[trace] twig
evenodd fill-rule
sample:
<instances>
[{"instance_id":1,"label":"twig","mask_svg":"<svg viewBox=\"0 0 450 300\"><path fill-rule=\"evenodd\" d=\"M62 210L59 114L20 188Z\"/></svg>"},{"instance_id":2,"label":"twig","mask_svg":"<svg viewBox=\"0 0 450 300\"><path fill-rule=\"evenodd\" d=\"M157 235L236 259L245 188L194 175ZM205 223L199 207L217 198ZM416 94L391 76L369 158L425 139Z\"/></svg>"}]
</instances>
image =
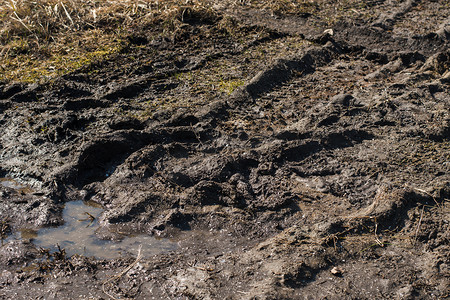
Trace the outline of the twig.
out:
<instances>
[{"instance_id":1,"label":"twig","mask_svg":"<svg viewBox=\"0 0 450 300\"><path fill-rule=\"evenodd\" d=\"M60 3L64 10L67 17L70 21L73 27L74 23L70 15L66 9L62 1Z\"/></svg>"},{"instance_id":2,"label":"twig","mask_svg":"<svg viewBox=\"0 0 450 300\"><path fill-rule=\"evenodd\" d=\"M102 290L105 294L111 298L116 300L117 298L110 294L105 290L105 285L121 277L134 267L140 260L142 258L141 249L142 249L142 245L140 245L138 250L138 254L136 260L121 272L118 274L106 280L102 283Z\"/></svg>"},{"instance_id":3,"label":"twig","mask_svg":"<svg viewBox=\"0 0 450 300\"><path fill-rule=\"evenodd\" d=\"M377 235L377 231L378 223L376 221L376 217L375 220L375 231L374 229L375 240L379 246L383 247L384 245L379 239Z\"/></svg>"},{"instance_id":4,"label":"twig","mask_svg":"<svg viewBox=\"0 0 450 300\"><path fill-rule=\"evenodd\" d=\"M93 221L94 219L95 221L95 216L94 216L88 212L85 212L85 215L86 213L89 217L89 219Z\"/></svg>"},{"instance_id":5,"label":"twig","mask_svg":"<svg viewBox=\"0 0 450 300\"><path fill-rule=\"evenodd\" d=\"M14 13L14 15L17 17L15 18L11 16L12 19L17 21L21 23L31 34L32 32L30 28L29 28L17 14L15 10Z\"/></svg>"},{"instance_id":6,"label":"twig","mask_svg":"<svg viewBox=\"0 0 450 300\"><path fill-rule=\"evenodd\" d=\"M86 228L93 224L93 223L95 220L97 218L88 212L85 212L85 214L89 217L85 219L79 219L78 221L82 222L86 221L90 221L88 225L87 224Z\"/></svg>"},{"instance_id":7,"label":"twig","mask_svg":"<svg viewBox=\"0 0 450 300\"><path fill-rule=\"evenodd\" d=\"M432 194L422 189L416 188L415 187L412 189L416 189L415 190L424 194L430 197L431 197L438 207L439 209L440 207L440 206L436 199L435 198Z\"/></svg>"}]
</instances>

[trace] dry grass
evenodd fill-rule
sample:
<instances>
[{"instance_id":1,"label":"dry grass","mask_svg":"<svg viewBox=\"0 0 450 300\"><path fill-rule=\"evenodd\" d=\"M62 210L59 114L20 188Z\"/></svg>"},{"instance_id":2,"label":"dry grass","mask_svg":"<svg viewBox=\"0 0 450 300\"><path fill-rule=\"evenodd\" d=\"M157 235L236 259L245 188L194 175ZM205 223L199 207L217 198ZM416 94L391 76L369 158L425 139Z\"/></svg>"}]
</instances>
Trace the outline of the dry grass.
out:
<instances>
[{"instance_id":1,"label":"dry grass","mask_svg":"<svg viewBox=\"0 0 450 300\"><path fill-rule=\"evenodd\" d=\"M148 0L112 0L108 1L100 0L83 1L79 0L46 0L36 1L14 0L0 1L0 59L0 80L7 81L17 80L30 82L49 78L72 71L97 59L102 59L123 49L127 42L126 37L134 32L144 29L157 32L161 34L168 33L178 28L181 23L194 19L207 19L214 20L214 12L201 0L168 0L164 1Z\"/></svg>"},{"instance_id":2,"label":"dry grass","mask_svg":"<svg viewBox=\"0 0 450 300\"><path fill-rule=\"evenodd\" d=\"M86 0L40 0L36 1L16 0L0 0L0 81L23 81L27 82L44 81L72 71L98 60L102 60L129 48L130 42L129 37L136 33L145 32L147 39L159 35L175 36L186 23L202 22L213 25L219 31L238 36L242 34L232 19L226 17L221 18L211 5L214 1L206 0ZM329 0L239 0L235 5L241 5L243 9L250 7L272 11L277 14L285 15L294 14L312 14L324 20L337 13L347 16L353 7L360 7L364 1L358 0L333 1Z\"/></svg>"}]
</instances>

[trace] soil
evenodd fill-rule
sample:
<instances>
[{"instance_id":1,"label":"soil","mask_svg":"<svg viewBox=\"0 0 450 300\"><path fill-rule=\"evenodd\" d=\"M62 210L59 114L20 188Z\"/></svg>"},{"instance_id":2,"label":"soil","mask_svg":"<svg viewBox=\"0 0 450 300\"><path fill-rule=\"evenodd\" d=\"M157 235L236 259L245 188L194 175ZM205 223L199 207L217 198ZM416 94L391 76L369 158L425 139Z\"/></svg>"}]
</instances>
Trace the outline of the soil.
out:
<instances>
[{"instance_id":1,"label":"soil","mask_svg":"<svg viewBox=\"0 0 450 300\"><path fill-rule=\"evenodd\" d=\"M370 1L320 2L324 9L297 15L239 1L222 1L214 6L214 17L203 17L187 12L180 29L169 35L156 35L152 27L130 33L129 45L119 54L42 84L0 83L0 177L13 178L28 188L0 185L2 246L0 250L0 296L4 299L426 299L448 299L450 294L450 71L450 1ZM132 255L110 260L65 254L64 249L52 253L34 246L31 239L7 240L14 232L61 225L64 202L82 199L96 202L106 209L99 220L98 238L113 239L136 233L168 238L179 243L176 250L140 259Z\"/></svg>"}]
</instances>

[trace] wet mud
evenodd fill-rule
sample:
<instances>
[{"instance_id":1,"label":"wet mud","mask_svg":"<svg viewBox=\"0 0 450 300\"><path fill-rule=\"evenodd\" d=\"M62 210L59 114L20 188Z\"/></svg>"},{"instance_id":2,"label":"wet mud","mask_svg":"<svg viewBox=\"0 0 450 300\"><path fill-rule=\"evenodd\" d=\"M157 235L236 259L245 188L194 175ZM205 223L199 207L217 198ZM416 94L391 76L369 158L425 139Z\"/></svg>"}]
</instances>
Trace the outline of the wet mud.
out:
<instances>
[{"instance_id":1,"label":"wet mud","mask_svg":"<svg viewBox=\"0 0 450 300\"><path fill-rule=\"evenodd\" d=\"M151 32L137 32L143 44L136 45L106 61L101 61L45 84L0 84L0 177L0 210L2 245L0 249L0 297L7 299L280 299L447 299L450 292L450 130L450 45L449 1L369 1L368 5L344 7L351 15L330 25L326 21L327 10L316 14L294 15L226 1L214 6L216 20L188 18L181 30L171 37L151 37ZM27 233L53 229L64 224L63 207L80 200L94 202L103 209L96 219L98 227L93 233L95 241L119 241L132 235L146 237L140 242L146 246L157 238L177 246L142 258L134 248L114 258L74 253L61 247L32 243L36 237ZM239 39L215 27L230 21L240 34Z\"/></svg>"}]
</instances>

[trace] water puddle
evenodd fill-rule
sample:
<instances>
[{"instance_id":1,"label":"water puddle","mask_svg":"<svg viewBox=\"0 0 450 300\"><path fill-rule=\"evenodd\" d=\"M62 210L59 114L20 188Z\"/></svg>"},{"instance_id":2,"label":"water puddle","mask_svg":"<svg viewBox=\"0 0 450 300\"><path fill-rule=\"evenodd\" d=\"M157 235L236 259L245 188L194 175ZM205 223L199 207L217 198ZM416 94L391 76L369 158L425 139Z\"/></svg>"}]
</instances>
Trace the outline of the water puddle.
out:
<instances>
[{"instance_id":1,"label":"water puddle","mask_svg":"<svg viewBox=\"0 0 450 300\"><path fill-rule=\"evenodd\" d=\"M122 257L128 255L136 256L141 245L141 253L143 257L148 257L152 255L173 250L177 247L177 244L167 239L158 239L154 237L146 235L141 235L129 236L120 241L116 241L102 240L96 237L95 231L98 227L97 220L103 209L93 203L88 203L81 201L73 201L65 204L63 215L65 223L61 226L54 228L44 228L34 233L26 232L21 232L22 235L26 234L36 246L49 249L52 251L58 251L57 245L65 249L67 255L70 256L76 254L87 256L93 256L100 259L112 259Z\"/></svg>"},{"instance_id":2,"label":"water puddle","mask_svg":"<svg viewBox=\"0 0 450 300\"><path fill-rule=\"evenodd\" d=\"M167 239L160 239L143 234L126 237L120 241L112 241L99 239L95 234L98 225L97 220L103 210L101 206L93 202L84 202L80 200L66 203L63 212L64 225L58 227L41 229L37 231L26 229L22 229L18 232L14 233L5 239L2 238L2 245L6 242L16 239L31 240L36 246L48 249L52 252L58 251L58 244L61 249L65 249L67 255L70 256L76 254L88 256L93 256L100 259L112 259L122 257L128 255L136 256L140 246L142 256L147 257L164 252L170 251L177 248L177 243L171 241ZM29 187L10 178L0 177L0 185L9 188L17 190L19 192L28 194L33 192Z\"/></svg>"},{"instance_id":3,"label":"water puddle","mask_svg":"<svg viewBox=\"0 0 450 300\"><path fill-rule=\"evenodd\" d=\"M0 180L0 185L5 187L17 190L20 192L27 193L31 193L32 191L29 187L20 183L13 179L9 178L1 177Z\"/></svg>"}]
</instances>

